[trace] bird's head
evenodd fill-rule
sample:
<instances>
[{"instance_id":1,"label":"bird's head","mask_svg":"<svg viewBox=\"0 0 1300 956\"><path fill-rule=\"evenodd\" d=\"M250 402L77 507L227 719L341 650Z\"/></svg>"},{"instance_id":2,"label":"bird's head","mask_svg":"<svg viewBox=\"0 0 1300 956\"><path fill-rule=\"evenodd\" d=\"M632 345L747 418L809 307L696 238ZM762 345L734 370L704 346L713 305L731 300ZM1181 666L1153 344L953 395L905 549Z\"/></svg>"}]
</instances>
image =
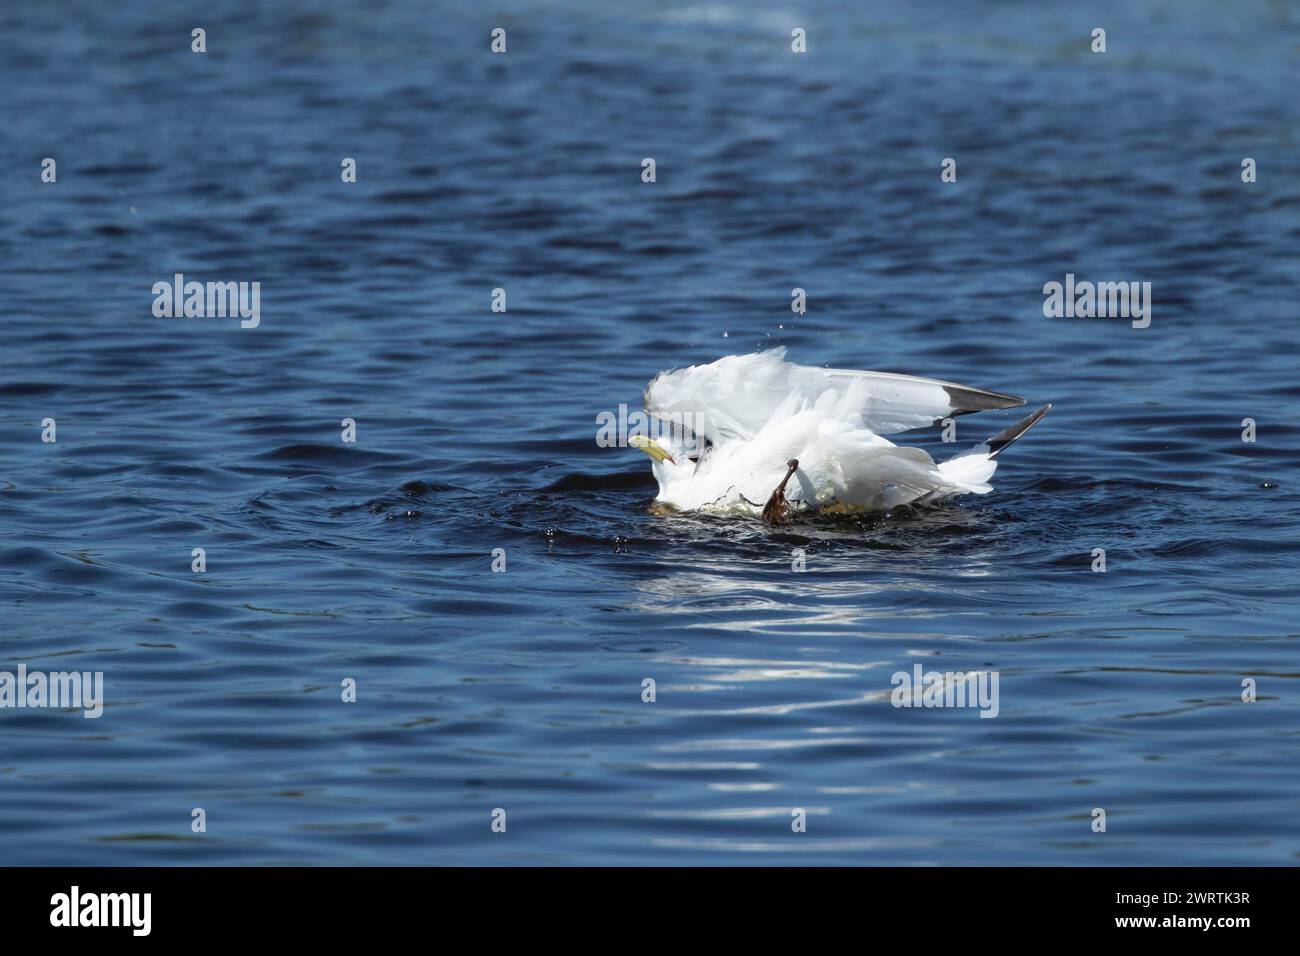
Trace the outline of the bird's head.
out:
<instances>
[{"instance_id":1,"label":"bird's head","mask_svg":"<svg viewBox=\"0 0 1300 956\"><path fill-rule=\"evenodd\" d=\"M660 439L641 434L635 434L628 437L627 442L629 446L645 452L657 463L668 463L676 466L677 462L672 452Z\"/></svg>"},{"instance_id":2,"label":"bird's head","mask_svg":"<svg viewBox=\"0 0 1300 956\"><path fill-rule=\"evenodd\" d=\"M635 434L628 437L627 444L647 454L652 460L652 470L662 487L676 481L688 479L696 474L700 460L700 450L679 436L667 434L652 437L642 434Z\"/></svg>"}]
</instances>

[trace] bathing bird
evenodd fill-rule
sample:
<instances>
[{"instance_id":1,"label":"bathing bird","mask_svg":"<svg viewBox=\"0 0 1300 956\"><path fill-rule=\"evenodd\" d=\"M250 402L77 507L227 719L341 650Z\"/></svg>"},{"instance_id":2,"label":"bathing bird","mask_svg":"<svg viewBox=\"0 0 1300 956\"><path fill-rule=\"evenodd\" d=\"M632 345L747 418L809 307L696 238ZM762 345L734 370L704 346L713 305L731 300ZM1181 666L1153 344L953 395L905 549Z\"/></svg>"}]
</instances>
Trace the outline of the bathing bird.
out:
<instances>
[{"instance_id":1,"label":"bathing bird","mask_svg":"<svg viewBox=\"0 0 1300 956\"><path fill-rule=\"evenodd\" d=\"M1045 415L1047 404L1013 426L939 463L922 448L898 445L883 436L928 426L972 412L1024 406L1023 398L981 388L902 374L805 366L786 361L784 347L751 354L727 356L710 363L659 373L644 390L645 411L662 426L657 435L633 434L626 443L648 454L659 487L655 502L659 510L703 511L760 517L769 524L781 524L800 514L881 511L945 499L958 494L986 494L1000 454Z\"/></svg>"}]
</instances>

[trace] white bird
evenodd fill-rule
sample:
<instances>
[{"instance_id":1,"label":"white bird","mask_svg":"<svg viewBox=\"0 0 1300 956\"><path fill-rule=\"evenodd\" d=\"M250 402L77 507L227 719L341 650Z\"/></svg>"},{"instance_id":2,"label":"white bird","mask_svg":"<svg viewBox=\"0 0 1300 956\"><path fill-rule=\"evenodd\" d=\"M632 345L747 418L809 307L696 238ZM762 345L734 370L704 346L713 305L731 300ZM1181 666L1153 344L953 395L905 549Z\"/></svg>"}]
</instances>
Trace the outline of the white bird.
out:
<instances>
[{"instance_id":1,"label":"white bird","mask_svg":"<svg viewBox=\"0 0 1300 956\"><path fill-rule=\"evenodd\" d=\"M938 380L888 373L802 366L785 361L783 347L760 353L728 356L711 363L661 373L645 388L644 403L648 415L669 427L654 437L639 434L629 437L628 444L649 454L659 487L656 503L664 510L701 510L763 517L769 524L784 521L792 514L817 511L872 512L968 493L988 494L998 455L1046 413L1048 404L1014 426L938 464L921 448L896 445L882 436L928 426L952 416L1024 405L1023 398Z\"/></svg>"}]
</instances>

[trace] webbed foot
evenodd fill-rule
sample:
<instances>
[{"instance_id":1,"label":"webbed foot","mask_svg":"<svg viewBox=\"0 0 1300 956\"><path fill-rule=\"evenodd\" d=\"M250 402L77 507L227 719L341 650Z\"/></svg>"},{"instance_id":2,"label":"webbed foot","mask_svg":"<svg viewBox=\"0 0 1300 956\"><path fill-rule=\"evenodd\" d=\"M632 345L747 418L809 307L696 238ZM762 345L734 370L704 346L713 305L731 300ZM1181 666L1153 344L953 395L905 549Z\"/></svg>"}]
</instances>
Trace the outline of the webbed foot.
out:
<instances>
[{"instance_id":1,"label":"webbed foot","mask_svg":"<svg viewBox=\"0 0 1300 956\"><path fill-rule=\"evenodd\" d=\"M799 466L798 459L791 459L787 462L788 472L770 497L763 509L761 517L764 522L771 525L783 523L789 520L790 512L790 506L784 495L786 485Z\"/></svg>"}]
</instances>

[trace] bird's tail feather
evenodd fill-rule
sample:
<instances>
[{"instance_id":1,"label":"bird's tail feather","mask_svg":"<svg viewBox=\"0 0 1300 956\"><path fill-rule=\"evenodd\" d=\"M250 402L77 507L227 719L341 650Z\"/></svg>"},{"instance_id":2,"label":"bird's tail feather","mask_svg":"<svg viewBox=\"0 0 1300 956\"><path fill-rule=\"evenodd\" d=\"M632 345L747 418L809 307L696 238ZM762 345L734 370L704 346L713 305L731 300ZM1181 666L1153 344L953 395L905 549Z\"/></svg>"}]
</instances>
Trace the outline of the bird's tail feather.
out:
<instances>
[{"instance_id":1,"label":"bird's tail feather","mask_svg":"<svg viewBox=\"0 0 1300 956\"><path fill-rule=\"evenodd\" d=\"M991 489L987 482L997 468L997 457L1046 414L1052 405L1047 404L1024 419L994 436L939 464L938 469L943 476L954 484L976 493L985 493Z\"/></svg>"}]
</instances>

